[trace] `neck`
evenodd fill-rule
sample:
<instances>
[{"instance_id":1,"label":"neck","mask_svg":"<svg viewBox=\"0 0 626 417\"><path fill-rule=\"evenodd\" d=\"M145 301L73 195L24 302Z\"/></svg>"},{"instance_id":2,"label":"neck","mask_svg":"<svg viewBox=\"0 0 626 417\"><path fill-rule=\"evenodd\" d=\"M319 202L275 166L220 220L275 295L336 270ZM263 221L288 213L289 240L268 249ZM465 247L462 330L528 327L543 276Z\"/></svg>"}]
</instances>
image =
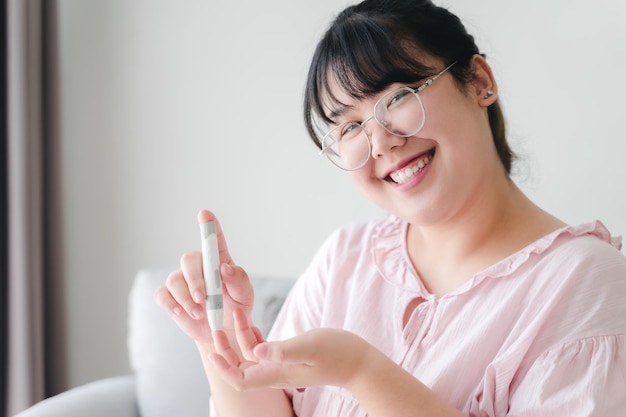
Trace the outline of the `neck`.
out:
<instances>
[{"instance_id":1,"label":"neck","mask_svg":"<svg viewBox=\"0 0 626 417\"><path fill-rule=\"evenodd\" d=\"M561 221L551 216L532 203L512 181L506 178L499 188L485 191L479 194L455 215L436 224L426 225L410 224L407 235L407 246L410 258L421 279L430 291L436 294L440 294L449 292L468 280L475 274L526 246L546 234L565 225Z\"/></svg>"}]
</instances>

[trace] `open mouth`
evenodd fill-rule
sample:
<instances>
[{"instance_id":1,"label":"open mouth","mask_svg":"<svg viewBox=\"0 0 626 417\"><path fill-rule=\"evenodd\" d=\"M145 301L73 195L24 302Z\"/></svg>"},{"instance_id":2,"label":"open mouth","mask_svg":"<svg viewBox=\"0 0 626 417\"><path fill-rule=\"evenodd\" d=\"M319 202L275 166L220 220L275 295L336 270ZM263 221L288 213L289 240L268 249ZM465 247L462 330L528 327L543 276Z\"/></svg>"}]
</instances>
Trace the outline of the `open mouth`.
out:
<instances>
[{"instance_id":1,"label":"open mouth","mask_svg":"<svg viewBox=\"0 0 626 417\"><path fill-rule=\"evenodd\" d=\"M397 171L390 173L387 179L392 181L397 184L403 184L410 181L414 177L422 170L432 161L435 152L434 149L415 160L405 167Z\"/></svg>"}]
</instances>

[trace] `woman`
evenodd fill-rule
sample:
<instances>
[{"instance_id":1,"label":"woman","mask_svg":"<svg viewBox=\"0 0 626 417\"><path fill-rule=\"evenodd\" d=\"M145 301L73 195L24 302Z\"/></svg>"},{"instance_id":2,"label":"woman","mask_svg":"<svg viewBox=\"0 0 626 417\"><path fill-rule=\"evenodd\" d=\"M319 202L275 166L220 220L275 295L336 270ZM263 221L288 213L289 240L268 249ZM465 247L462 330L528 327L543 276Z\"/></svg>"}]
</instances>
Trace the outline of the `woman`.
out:
<instances>
[{"instance_id":1,"label":"woman","mask_svg":"<svg viewBox=\"0 0 626 417\"><path fill-rule=\"evenodd\" d=\"M367 197L390 213L387 218L345 226L328 238L290 294L266 343L249 319L254 295L244 270L234 264L219 230L221 272L226 290L224 331L211 332L203 312L204 294L200 255L196 252L183 255L180 271L174 272L155 298L195 341L204 361L219 416L600 416L624 414L626 405L626 259L619 251L621 244L598 222L571 227L534 205L509 177L513 156L505 137L503 117L498 104L498 87L490 67L457 17L429 1L367 0L340 13L318 45L310 68L305 97L305 119L310 135L326 157L349 175ZM199 221L216 220L212 212L201 211Z\"/></svg>"}]
</instances>

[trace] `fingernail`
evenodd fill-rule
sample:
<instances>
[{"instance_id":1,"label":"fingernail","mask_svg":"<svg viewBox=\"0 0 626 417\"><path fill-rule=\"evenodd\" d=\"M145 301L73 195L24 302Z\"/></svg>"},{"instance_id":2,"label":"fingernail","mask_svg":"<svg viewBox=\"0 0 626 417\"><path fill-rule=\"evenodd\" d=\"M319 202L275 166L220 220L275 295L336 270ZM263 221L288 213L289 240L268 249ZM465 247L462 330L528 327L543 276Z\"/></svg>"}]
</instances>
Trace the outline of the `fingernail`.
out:
<instances>
[{"instance_id":1,"label":"fingernail","mask_svg":"<svg viewBox=\"0 0 626 417\"><path fill-rule=\"evenodd\" d=\"M177 307L174 307L172 311L175 315L180 316L182 310L181 309L179 306L175 306Z\"/></svg>"},{"instance_id":2,"label":"fingernail","mask_svg":"<svg viewBox=\"0 0 626 417\"><path fill-rule=\"evenodd\" d=\"M200 304L204 301L202 292L200 290L196 290L193 294L193 299L196 303Z\"/></svg>"}]
</instances>

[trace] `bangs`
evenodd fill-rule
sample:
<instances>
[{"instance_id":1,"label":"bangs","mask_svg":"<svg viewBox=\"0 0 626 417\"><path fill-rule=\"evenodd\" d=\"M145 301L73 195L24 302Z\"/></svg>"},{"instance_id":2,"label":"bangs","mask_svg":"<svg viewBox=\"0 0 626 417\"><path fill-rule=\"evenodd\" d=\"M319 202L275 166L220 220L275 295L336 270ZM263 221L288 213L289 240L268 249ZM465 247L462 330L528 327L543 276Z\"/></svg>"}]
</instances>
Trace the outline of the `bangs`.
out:
<instances>
[{"instance_id":1,"label":"bangs","mask_svg":"<svg viewBox=\"0 0 626 417\"><path fill-rule=\"evenodd\" d=\"M383 27L374 17L353 16L327 34L316 50L315 67L311 68L310 86L314 87L311 108L317 115L327 123L332 122L324 109L339 107L346 107L333 92L331 86L338 88L350 97L360 100L381 92L394 82L412 84L432 74L433 68L423 64L418 60L422 50L414 39L400 38L396 33L411 33L398 28Z\"/></svg>"}]
</instances>

